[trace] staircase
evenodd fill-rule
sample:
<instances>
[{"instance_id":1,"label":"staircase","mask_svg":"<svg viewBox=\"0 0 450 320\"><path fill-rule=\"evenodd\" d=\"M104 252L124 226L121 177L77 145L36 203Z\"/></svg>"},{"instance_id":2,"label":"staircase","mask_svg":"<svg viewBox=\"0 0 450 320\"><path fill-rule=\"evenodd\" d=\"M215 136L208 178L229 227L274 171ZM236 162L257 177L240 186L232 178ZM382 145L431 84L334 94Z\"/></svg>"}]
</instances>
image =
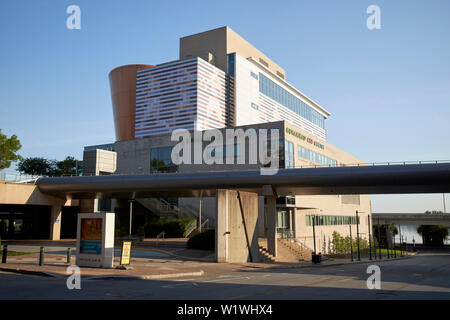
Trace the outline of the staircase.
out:
<instances>
[{"instance_id":1,"label":"staircase","mask_svg":"<svg viewBox=\"0 0 450 320\"><path fill-rule=\"evenodd\" d=\"M174 204L169 202L162 198L140 198L135 200L137 201L146 208L161 218L193 218L198 220L198 212L190 208L188 208L181 210L178 206ZM197 233L197 227L194 223L190 228L187 233L187 237L191 237ZM209 227L209 218L202 218L202 228Z\"/></svg>"},{"instance_id":2,"label":"staircase","mask_svg":"<svg viewBox=\"0 0 450 320\"><path fill-rule=\"evenodd\" d=\"M198 213L191 209L185 209L181 210L177 205L173 204L162 198L140 198L135 200L137 201L152 212L162 218L198 218Z\"/></svg>"},{"instance_id":3,"label":"staircase","mask_svg":"<svg viewBox=\"0 0 450 320\"><path fill-rule=\"evenodd\" d=\"M265 238L258 238L259 252L259 257L261 262L268 263L276 263L280 262L289 263L298 263L302 261L311 261L312 255L311 257L312 252L309 250L301 246L293 240L289 239L277 239L277 256L275 257L268 252L267 239Z\"/></svg>"}]
</instances>

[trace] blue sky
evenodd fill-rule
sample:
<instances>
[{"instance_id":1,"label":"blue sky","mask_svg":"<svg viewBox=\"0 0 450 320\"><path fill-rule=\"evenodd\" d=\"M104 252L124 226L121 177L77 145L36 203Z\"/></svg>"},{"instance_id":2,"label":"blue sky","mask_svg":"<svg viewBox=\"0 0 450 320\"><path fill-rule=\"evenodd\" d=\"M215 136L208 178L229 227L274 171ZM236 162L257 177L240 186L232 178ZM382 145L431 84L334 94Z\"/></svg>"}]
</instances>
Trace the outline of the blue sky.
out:
<instances>
[{"instance_id":1,"label":"blue sky","mask_svg":"<svg viewBox=\"0 0 450 320\"><path fill-rule=\"evenodd\" d=\"M0 63L0 127L3 133L18 135L22 143L21 155L62 159L69 155L81 158L83 146L115 141L108 77L108 72L116 66L132 63L156 64L178 59L178 41L180 37L218 27L228 25L287 71L287 80L331 112L332 116L326 122L328 142L369 162L424 160L450 160L450 1L395 0L292 1L212 1L154 1L47 0L31 1L2 1L0 15L1 58ZM373 196L373 211L402 211L421 212L427 209L442 209L442 195L404 196ZM71 3L81 7L81 30L67 30L66 25L66 9ZM366 8L373 3L381 8L381 30L368 30L366 26Z\"/></svg>"}]
</instances>

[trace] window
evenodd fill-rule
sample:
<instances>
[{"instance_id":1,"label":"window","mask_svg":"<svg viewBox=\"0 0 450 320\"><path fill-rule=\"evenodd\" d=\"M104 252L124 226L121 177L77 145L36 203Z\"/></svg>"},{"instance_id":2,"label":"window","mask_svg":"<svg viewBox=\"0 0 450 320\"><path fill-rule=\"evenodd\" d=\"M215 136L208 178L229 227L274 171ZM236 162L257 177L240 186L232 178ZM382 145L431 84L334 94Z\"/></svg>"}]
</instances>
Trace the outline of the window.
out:
<instances>
[{"instance_id":1,"label":"window","mask_svg":"<svg viewBox=\"0 0 450 320\"><path fill-rule=\"evenodd\" d=\"M321 165L330 166L337 166L337 161L320 154L317 153L313 151L303 147L299 145L298 148L298 157L301 158L317 163Z\"/></svg>"},{"instance_id":2,"label":"window","mask_svg":"<svg viewBox=\"0 0 450 320\"><path fill-rule=\"evenodd\" d=\"M313 226L313 218L315 226L319 226L340 225L356 224L361 221L354 216L334 216L326 215L322 216L312 215L306 215L306 225L309 226Z\"/></svg>"},{"instance_id":3,"label":"window","mask_svg":"<svg viewBox=\"0 0 450 320\"><path fill-rule=\"evenodd\" d=\"M285 140L285 168L294 168L294 144L291 142L287 140Z\"/></svg>"},{"instance_id":4,"label":"window","mask_svg":"<svg viewBox=\"0 0 450 320\"><path fill-rule=\"evenodd\" d=\"M279 103L321 128L325 129L325 117L301 100L271 80L263 74L259 72L260 86L260 92Z\"/></svg>"},{"instance_id":5,"label":"window","mask_svg":"<svg viewBox=\"0 0 450 320\"><path fill-rule=\"evenodd\" d=\"M288 229L289 227L289 213L290 212L282 210L284 211L278 211L277 214L277 228L282 229Z\"/></svg>"},{"instance_id":6,"label":"window","mask_svg":"<svg viewBox=\"0 0 450 320\"><path fill-rule=\"evenodd\" d=\"M178 166L172 163L171 155L172 147L160 147L156 148L151 148L151 173L164 173L177 172Z\"/></svg>"},{"instance_id":7,"label":"window","mask_svg":"<svg viewBox=\"0 0 450 320\"><path fill-rule=\"evenodd\" d=\"M257 104L253 103L251 103L251 107L256 110L259 110L259 106Z\"/></svg>"},{"instance_id":8,"label":"window","mask_svg":"<svg viewBox=\"0 0 450 320\"><path fill-rule=\"evenodd\" d=\"M251 76L257 80L259 79L257 74L253 73L255 72L250 72Z\"/></svg>"}]
</instances>

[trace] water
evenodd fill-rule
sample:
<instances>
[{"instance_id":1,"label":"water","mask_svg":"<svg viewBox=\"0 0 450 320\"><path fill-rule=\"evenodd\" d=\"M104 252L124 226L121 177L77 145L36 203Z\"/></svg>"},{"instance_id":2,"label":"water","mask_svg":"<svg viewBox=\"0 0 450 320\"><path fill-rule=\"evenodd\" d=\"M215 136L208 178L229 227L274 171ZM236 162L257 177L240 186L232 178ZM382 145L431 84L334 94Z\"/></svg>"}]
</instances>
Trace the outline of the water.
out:
<instances>
[{"instance_id":1,"label":"water","mask_svg":"<svg viewBox=\"0 0 450 320\"><path fill-rule=\"evenodd\" d=\"M419 225L408 224L404 224L400 226L400 228L401 234L403 238L408 244L412 244L414 239L416 244L423 244L423 240L420 234L416 232ZM395 242L398 243L400 242L400 231L399 234L397 234L395 238ZM446 239L448 240L444 240L444 244L450 244L450 239Z\"/></svg>"}]
</instances>

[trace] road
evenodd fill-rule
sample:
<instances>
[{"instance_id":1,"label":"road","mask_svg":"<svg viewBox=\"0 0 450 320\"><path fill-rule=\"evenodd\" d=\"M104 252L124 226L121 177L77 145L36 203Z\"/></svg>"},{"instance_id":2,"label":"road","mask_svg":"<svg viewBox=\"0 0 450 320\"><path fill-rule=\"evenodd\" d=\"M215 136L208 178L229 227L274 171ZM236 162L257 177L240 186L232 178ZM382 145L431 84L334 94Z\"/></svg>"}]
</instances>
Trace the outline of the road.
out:
<instances>
[{"instance_id":1,"label":"road","mask_svg":"<svg viewBox=\"0 0 450 320\"><path fill-rule=\"evenodd\" d=\"M280 268L268 270L257 269L249 271L236 271L228 274L171 280L81 280L81 290L68 290L66 286L66 278L51 278L0 272L0 299L153 299L162 299L203 300L214 299L225 300L306 299L450 299L450 252L428 252L421 253L414 257L395 261L334 266L291 269ZM373 263L381 268L381 290L368 290L366 282L368 276L367 267Z\"/></svg>"}]
</instances>

